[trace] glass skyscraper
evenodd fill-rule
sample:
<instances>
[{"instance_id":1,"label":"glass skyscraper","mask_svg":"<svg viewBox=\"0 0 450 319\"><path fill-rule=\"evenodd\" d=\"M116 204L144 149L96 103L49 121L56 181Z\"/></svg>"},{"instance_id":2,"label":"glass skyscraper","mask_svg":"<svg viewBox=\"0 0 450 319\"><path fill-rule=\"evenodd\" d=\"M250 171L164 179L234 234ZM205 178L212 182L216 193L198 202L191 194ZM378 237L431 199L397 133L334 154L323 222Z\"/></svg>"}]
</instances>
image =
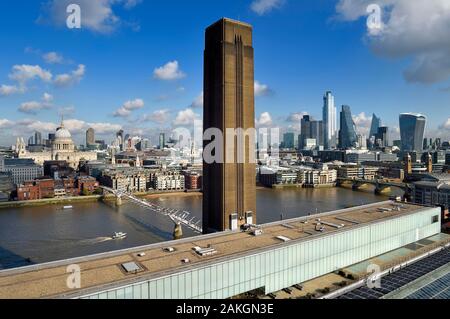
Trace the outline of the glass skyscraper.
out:
<instances>
[{"instance_id":1,"label":"glass skyscraper","mask_svg":"<svg viewBox=\"0 0 450 319\"><path fill-rule=\"evenodd\" d=\"M377 135L378 133L378 129L382 126L381 119L374 114L373 114L371 126L369 137L369 138Z\"/></svg>"},{"instance_id":2,"label":"glass skyscraper","mask_svg":"<svg viewBox=\"0 0 450 319\"><path fill-rule=\"evenodd\" d=\"M422 151L423 149L424 134L426 122L426 116L419 114L405 113L400 115L400 121L401 147L402 151Z\"/></svg>"},{"instance_id":3,"label":"glass skyscraper","mask_svg":"<svg viewBox=\"0 0 450 319\"><path fill-rule=\"evenodd\" d=\"M284 148L290 149L294 149L295 147L295 134L293 133L285 133L284 136L283 140L283 144Z\"/></svg>"},{"instance_id":4,"label":"glass skyscraper","mask_svg":"<svg viewBox=\"0 0 450 319\"><path fill-rule=\"evenodd\" d=\"M339 143L339 148L344 149L352 148L357 147L358 141L355 124L353 120L350 107L347 105L343 105L342 110L340 114L340 120Z\"/></svg>"},{"instance_id":5,"label":"glass skyscraper","mask_svg":"<svg viewBox=\"0 0 450 319\"><path fill-rule=\"evenodd\" d=\"M323 130L324 148L329 149L336 148L337 142L337 111L335 105L334 97L330 91L327 91L324 97L323 116Z\"/></svg>"}]
</instances>

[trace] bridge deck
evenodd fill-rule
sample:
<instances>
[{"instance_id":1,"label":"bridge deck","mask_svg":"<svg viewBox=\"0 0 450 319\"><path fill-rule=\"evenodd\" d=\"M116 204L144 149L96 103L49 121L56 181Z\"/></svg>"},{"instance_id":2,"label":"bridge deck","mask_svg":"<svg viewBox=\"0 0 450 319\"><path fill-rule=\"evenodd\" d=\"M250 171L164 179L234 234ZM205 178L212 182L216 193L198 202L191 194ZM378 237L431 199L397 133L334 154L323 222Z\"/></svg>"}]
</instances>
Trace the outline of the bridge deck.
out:
<instances>
[{"instance_id":1,"label":"bridge deck","mask_svg":"<svg viewBox=\"0 0 450 319\"><path fill-rule=\"evenodd\" d=\"M107 289L118 284L129 284L145 279L155 278L182 270L190 269L201 264L225 260L242 255L247 255L287 244L280 241L276 236L284 236L294 241L305 240L352 228L405 214L410 214L423 209L423 207L409 204L402 204L400 211L394 210L387 212L381 212L380 208L393 208L398 207L398 203L389 201L329 213L268 224L262 226L264 233L256 237L244 232L227 232L190 238L172 242L168 242L103 254L9 270L0 271L0 298L32 298L69 297L80 294L85 294L93 289ZM78 264L81 268L81 290L70 290L66 283L68 275L66 269L69 264ZM144 271L134 275L125 274L121 269L121 264L132 261L137 262L144 267ZM194 252L192 248L196 246L206 248L210 244L218 253L209 257L201 257ZM327 224L324 232L316 231L314 223L318 217ZM162 250L167 247L172 247L176 250L170 254ZM186 258L190 260L189 264L183 265L182 260ZM332 227L336 225L345 224L345 226L339 229ZM145 257L138 257L137 253L145 252Z\"/></svg>"}]
</instances>

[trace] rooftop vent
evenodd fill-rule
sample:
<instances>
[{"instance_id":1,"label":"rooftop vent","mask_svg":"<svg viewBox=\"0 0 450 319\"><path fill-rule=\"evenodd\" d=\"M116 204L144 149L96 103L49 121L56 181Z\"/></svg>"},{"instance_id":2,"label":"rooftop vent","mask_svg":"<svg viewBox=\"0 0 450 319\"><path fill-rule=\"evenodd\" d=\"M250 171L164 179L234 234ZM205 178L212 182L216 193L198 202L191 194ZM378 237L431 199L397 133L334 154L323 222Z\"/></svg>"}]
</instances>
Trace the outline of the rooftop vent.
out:
<instances>
[{"instance_id":1,"label":"rooftop vent","mask_svg":"<svg viewBox=\"0 0 450 319\"><path fill-rule=\"evenodd\" d=\"M206 248L202 248L197 246L192 249L199 255L203 257L206 256L210 256L216 254L217 252L216 250L210 247Z\"/></svg>"},{"instance_id":2,"label":"rooftop vent","mask_svg":"<svg viewBox=\"0 0 450 319\"><path fill-rule=\"evenodd\" d=\"M142 267L135 262L129 262L127 263L121 264L121 266L126 273L129 274L135 274L144 270Z\"/></svg>"},{"instance_id":3,"label":"rooftop vent","mask_svg":"<svg viewBox=\"0 0 450 319\"><path fill-rule=\"evenodd\" d=\"M291 240L290 238L283 236L277 236L276 239L278 239L284 242L287 242Z\"/></svg>"}]
</instances>

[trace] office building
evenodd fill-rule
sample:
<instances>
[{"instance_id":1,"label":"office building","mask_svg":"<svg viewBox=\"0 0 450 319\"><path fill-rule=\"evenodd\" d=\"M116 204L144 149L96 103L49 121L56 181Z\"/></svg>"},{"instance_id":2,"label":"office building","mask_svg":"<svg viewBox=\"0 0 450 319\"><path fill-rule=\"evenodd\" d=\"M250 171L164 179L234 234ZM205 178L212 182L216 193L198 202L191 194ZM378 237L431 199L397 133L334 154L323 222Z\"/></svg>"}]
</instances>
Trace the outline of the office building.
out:
<instances>
[{"instance_id":1,"label":"office building","mask_svg":"<svg viewBox=\"0 0 450 319\"><path fill-rule=\"evenodd\" d=\"M204 131L214 127L225 133L229 129L241 129L246 132L255 128L254 91L254 51L252 45L252 25L224 18L207 28L206 35L204 58ZM204 160L203 187L204 192L203 201L203 232L220 231L237 228L246 222L246 217L252 216L252 221L256 223L256 192L255 179L256 165L252 159L255 153L254 132L247 137L243 143L234 143L224 138L222 148L224 157L221 163L208 163ZM223 163L232 151L236 160L232 163ZM237 158L237 154L245 155L239 164ZM204 150L211 141L205 141Z\"/></svg>"},{"instance_id":2,"label":"office building","mask_svg":"<svg viewBox=\"0 0 450 319\"><path fill-rule=\"evenodd\" d=\"M328 91L325 95L324 98L323 115L324 147L326 150L336 148L337 144L337 131L338 133L337 124L337 110L335 106L334 95L333 97L332 92Z\"/></svg>"},{"instance_id":3,"label":"office building","mask_svg":"<svg viewBox=\"0 0 450 319\"><path fill-rule=\"evenodd\" d=\"M337 173L339 178L348 179L355 179L374 180L378 174L379 169L378 167L374 167L355 165L346 165L338 167L337 168Z\"/></svg>"},{"instance_id":4,"label":"office building","mask_svg":"<svg viewBox=\"0 0 450 319\"><path fill-rule=\"evenodd\" d=\"M381 126L381 119L374 114L373 115L371 125L370 133L368 138L376 136L378 134L378 130Z\"/></svg>"},{"instance_id":5,"label":"office building","mask_svg":"<svg viewBox=\"0 0 450 319\"><path fill-rule=\"evenodd\" d=\"M348 105L343 105L342 110L340 114L340 120L339 143L339 148L344 149L355 148L358 142L357 137L355 124L353 120L351 110Z\"/></svg>"},{"instance_id":6,"label":"office building","mask_svg":"<svg viewBox=\"0 0 450 319\"><path fill-rule=\"evenodd\" d=\"M419 114L405 113L400 115L399 122L400 122L401 144L401 151L413 151L420 152L423 150L423 146L424 134L426 122L426 116Z\"/></svg>"},{"instance_id":7,"label":"office building","mask_svg":"<svg viewBox=\"0 0 450 319\"><path fill-rule=\"evenodd\" d=\"M4 166L3 170L11 174L12 182L17 185L21 184L26 181L30 181L42 176L43 176L43 167L38 165L31 159L19 159L16 158L12 159L4 159Z\"/></svg>"},{"instance_id":8,"label":"office building","mask_svg":"<svg viewBox=\"0 0 450 319\"><path fill-rule=\"evenodd\" d=\"M357 146L359 149L363 149L363 150L367 149L367 139L365 135L357 134Z\"/></svg>"},{"instance_id":9,"label":"office building","mask_svg":"<svg viewBox=\"0 0 450 319\"><path fill-rule=\"evenodd\" d=\"M149 174L142 169L131 167L124 167L120 168L115 168L105 169L102 174L99 178L101 185L106 186L115 190L126 193L142 193L147 191L148 187L149 178Z\"/></svg>"},{"instance_id":10,"label":"office building","mask_svg":"<svg viewBox=\"0 0 450 319\"><path fill-rule=\"evenodd\" d=\"M294 133L288 132L290 133L285 133L283 136L283 141L282 146L283 146L282 148L290 149L294 149L295 147L295 137Z\"/></svg>"},{"instance_id":11,"label":"office building","mask_svg":"<svg viewBox=\"0 0 450 319\"><path fill-rule=\"evenodd\" d=\"M156 172L151 174L150 179L150 183L151 187L155 190L162 191L176 191L174 190L183 191L185 188L185 176L180 173L181 172L175 171L162 171Z\"/></svg>"},{"instance_id":12,"label":"office building","mask_svg":"<svg viewBox=\"0 0 450 319\"><path fill-rule=\"evenodd\" d=\"M315 139L315 146L324 146L324 136L323 121L315 121L312 117L308 115L304 115L301 121L301 133L299 136L299 141L298 145L300 150L308 149L306 141L310 139ZM309 144L311 145L311 141Z\"/></svg>"},{"instance_id":13,"label":"office building","mask_svg":"<svg viewBox=\"0 0 450 319\"><path fill-rule=\"evenodd\" d=\"M34 137L34 144L37 145L43 145L42 135L41 132L36 131Z\"/></svg>"},{"instance_id":14,"label":"office building","mask_svg":"<svg viewBox=\"0 0 450 319\"><path fill-rule=\"evenodd\" d=\"M386 147L388 147L390 143L389 142L389 131L388 127L382 126L384 127L379 127L377 132L375 136L376 146L381 148Z\"/></svg>"},{"instance_id":15,"label":"office building","mask_svg":"<svg viewBox=\"0 0 450 319\"><path fill-rule=\"evenodd\" d=\"M434 182L428 181L421 181L413 183L413 190L412 192L413 202L421 205L440 206L445 207L446 209L450 208L450 181L449 180L445 181Z\"/></svg>"},{"instance_id":16,"label":"office building","mask_svg":"<svg viewBox=\"0 0 450 319\"><path fill-rule=\"evenodd\" d=\"M332 186L336 186L337 176L337 171L330 169L326 168L326 169L319 170L315 169L311 170L303 170L299 171L298 178L298 182L305 187L311 187Z\"/></svg>"},{"instance_id":17,"label":"office building","mask_svg":"<svg viewBox=\"0 0 450 319\"><path fill-rule=\"evenodd\" d=\"M159 138L159 149L162 150L164 149L166 145L165 138L165 133L160 133Z\"/></svg>"},{"instance_id":18,"label":"office building","mask_svg":"<svg viewBox=\"0 0 450 319\"><path fill-rule=\"evenodd\" d=\"M86 147L88 147L96 144L95 141L95 132L93 128L89 128L86 132Z\"/></svg>"}]
</instances>

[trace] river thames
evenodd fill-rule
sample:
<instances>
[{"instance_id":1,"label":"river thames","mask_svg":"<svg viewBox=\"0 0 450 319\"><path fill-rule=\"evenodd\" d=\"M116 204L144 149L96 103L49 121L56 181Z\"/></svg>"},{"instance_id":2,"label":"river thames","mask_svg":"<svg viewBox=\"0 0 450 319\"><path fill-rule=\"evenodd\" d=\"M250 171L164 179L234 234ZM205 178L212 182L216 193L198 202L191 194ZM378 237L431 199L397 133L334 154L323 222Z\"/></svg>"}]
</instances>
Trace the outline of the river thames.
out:
<instances>
[{"instance_id":1,"label":"river thames","mask_svg":"<svg viewBox=\"0 0 450 319\"><path fill-rule=\"evenodd\" d=\"M62 210L63 205L0 209L0 269L58 260L150 244L172 239L173 224L168 218L146 210L131 203L127 203L117 208L113 203L93 202L73 204L73 210ZM356 205L361 205L386 200L385 196L377 196L370 192L363 192L340 188L325 188L321 189L285 189L281 190L257 189L257 215L259 224L324 212L330 211ZM200 218L202 210L202 196L198 194L181 194L148 199L161 206L186 210ZM128 238L121 240L111 240L112 233L121 231L128 233ZM184 228L184 236L194 236L194 233Z\"/></svg>"}]
</instances>

